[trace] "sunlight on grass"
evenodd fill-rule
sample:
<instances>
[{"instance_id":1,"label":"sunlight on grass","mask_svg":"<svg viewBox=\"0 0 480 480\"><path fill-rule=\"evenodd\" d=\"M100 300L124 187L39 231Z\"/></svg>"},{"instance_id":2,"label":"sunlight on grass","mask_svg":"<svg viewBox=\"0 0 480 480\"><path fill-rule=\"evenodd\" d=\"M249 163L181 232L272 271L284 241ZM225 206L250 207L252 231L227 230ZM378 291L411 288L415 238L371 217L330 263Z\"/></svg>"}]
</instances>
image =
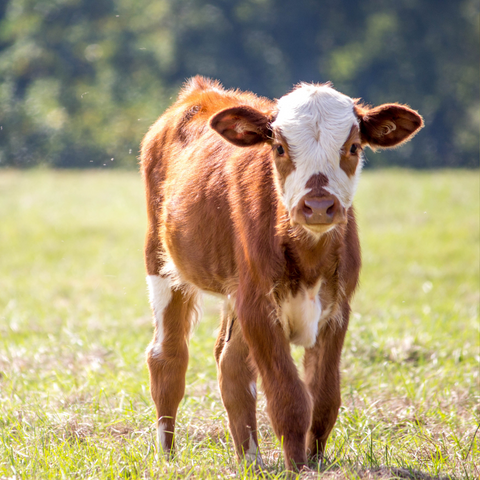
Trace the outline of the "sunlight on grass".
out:
<instances>
[{"instance_id":1,"label":"sunlight on grass","mask_svg":"<svg viewBox=\"0 0 480 480\"><path fill-rule=\"evenodd\" d=\"M144 352L152 333L143 262L145 220L143 192L139 175L129 172L0 171L0 478L257 478L257 472L238 466L217 386L213 347L217 330L219 300L206 297L203 321L196 327L191 340L186 394L179 409L176 456L170 461L156 459L153 404L150 398ZM342 371L343 406L327 447L328 460L322 468L324 478L418 478L439 477L473 479L480 475L479 406L479 172L454 171L420 172L390 170L364 173L355 204L362 238L363 269L343 356ZM260 445L266 465L264 478L284 478L281 448L267 421L264 396L260 396L258 413ZM318 464L300 477L317 478ZM293 356L301 363L302 349L294 347Z\"/></svg>"}]
</instances>

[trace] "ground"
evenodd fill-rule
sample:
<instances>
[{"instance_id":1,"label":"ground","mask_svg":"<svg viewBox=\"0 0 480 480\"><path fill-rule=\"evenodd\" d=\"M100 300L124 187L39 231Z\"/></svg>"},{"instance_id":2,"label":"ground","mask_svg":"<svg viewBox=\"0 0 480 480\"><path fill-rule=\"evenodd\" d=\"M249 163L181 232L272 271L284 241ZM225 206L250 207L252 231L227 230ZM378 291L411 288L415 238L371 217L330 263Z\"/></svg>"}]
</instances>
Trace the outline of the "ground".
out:
<instances>
[{"instance_id":1,"label":"ground","mask_svg":"<svg viewBox=\"0 0 480 480\"><path fill-rule=\"evenodd\" d=\"M0 478L254 478L263 476L237 465L216 381L213 347L218 324L218 300L205 298L204 317L192 335L186 395L179 409L176 458L169 462L155 459L154 407L149 395L144 352L152 333L142 254L145 225L145 210L140 176L134 172L85 172L34 170L25 172L1 170L0 183ZM480 473L479 340L479 171L421 172L386 170L363 173L355 204L359 219L364 263L342 361L342 409L327 446L327 463L302 474L301 478L316 478L321 470L325 479L434 478L477 479ZM273 436L260 396L259 415L260 444L266 465L263 478L284 478L280 442ZM300 365L302 348L292 350Z\"/></svg>"}]
</instances>

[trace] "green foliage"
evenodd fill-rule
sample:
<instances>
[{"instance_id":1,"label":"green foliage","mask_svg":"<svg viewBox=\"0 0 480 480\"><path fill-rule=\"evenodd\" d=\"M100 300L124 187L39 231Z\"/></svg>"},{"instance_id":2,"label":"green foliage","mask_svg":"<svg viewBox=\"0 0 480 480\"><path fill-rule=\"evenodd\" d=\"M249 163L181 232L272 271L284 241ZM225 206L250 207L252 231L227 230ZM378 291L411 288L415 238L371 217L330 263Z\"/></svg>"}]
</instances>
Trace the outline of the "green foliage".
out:
<instances>
[{"instance_id":1,"label":"green foliage","mask_svg":"<svg viewBox=\"0 0 480 480\"><path fill-rule=\"evenodd\" d=\"M0 7L0 165L28 166L42 163L62 167L86 167L135 166L139 142L149 126L171 102L184 78L198 74L218 78L228 87L238 87L271 97L280 97L299 81L333 82L339 90L372 104L395 101L410 104L425 116L426 127L419 137L405 147L382 156L388 163L419 167L448 166L475 166L479 164L478 135L480 123L478 28L479 9L475 0L411 0L400 2L369 0L358 2L351 0L287 0L280 2L269 0L95 0L5 0ZM370 154L368 159L371 166L381 165L380 157Z\"/></svg>"},{"instance_id":2,"label":"green foliage","mask_svg":"<svg viewBox=\"0 0 480 480\"><path fill-rule=\"evenodd\" d=\"M43 163L59 166L97 166L115 164L134 166L140 138L165 106L167 93L159 80L162 76L162 52L147 52L143 46L152 42L145 39L146 30L139 31L145 11L126 3L93 0L48 2L11 0L1 25L4 47L0 53L1 89L1 104L5 107L0 114L3 139L0 163L19 166ZM149 16L160 20L167 12L158 8L150 8ZM168 50L167 36L162 44Z\"/></svg>"},{"instance_id":3,"label":"green foliage","mask_svg":"<svg viewBox=\"0 0 480 480\"><path fill-rule=\"evenodd\" d=\"M155 459L154 406L149 394L144 351L153 334L146 290L142 248L146 220L140 176L127 172L4 171L0 173L0 349L0 478L198 478L284 478L281 448L268 423L263 395L258 408L260 444L267 467L264 477L237 466L226 417L217 388L213 348L218 320L218 299L206 298L203 318L192 334L186 394L179 409L176 458L170 462ZM406 171L380 171L364 173L356 200L363 253L363 269L342 359L342 409L327 447L328 461L323 471L326 479L478 479L480 472L479 356L479 172L451 171L414 173ZM302 480L318 478L316 464L312 472L301 475ZM295 347L293 354L299 363L304 350Z\"/></svg>"}]
</instances>

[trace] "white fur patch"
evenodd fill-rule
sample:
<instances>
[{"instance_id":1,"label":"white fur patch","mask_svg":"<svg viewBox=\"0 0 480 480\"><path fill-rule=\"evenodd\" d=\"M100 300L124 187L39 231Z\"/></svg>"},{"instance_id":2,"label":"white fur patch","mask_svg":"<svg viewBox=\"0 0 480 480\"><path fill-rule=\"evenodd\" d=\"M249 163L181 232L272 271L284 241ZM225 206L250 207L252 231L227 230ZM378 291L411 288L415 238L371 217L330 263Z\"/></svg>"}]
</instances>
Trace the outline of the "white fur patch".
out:
<instances>
[{"instance_id":1,"label":"white fur patch","mask_svg":"<svg viewBox=\"0 0 480 480\"><path fill-rule=\"evenodd\" d=\"M350 133L352 126L359 124L354 112L354 104L351 98L338 92L328 85L316 85L302 84L301 86L278 100L278 115L272 126L279 129L288 142L290 155L295 167L285 180L283 201L289 212L297 205L301 198L309 192L305 185L312 176L321 173L328 177L329 185L325 189L337 197L345 208L350 208L355 193L362 162L360 161L354 175L350 178L340 167L341 150Z\"/></svg>"},{"instance_id":2,"label":"white fur patch","mask_svg":"<svg viewBox=\"0 0 480 480\"><path fill-rule=\"evenodd\" d=\"M250 433L249 445L248 449L245 453L245 459L248 465L249 464L256 463L259 467L263 467L264 466L263 461L261 457L260 451L253 438L252 434Z\"/></svg>"},{"instance_id":3,"label":"white fur patch","mask_svg":"<svg viewBox=\"0 0 480 480\"><path fill-rule=\"evenodd\" d=\"M308 348L312 347L315 343L319 327L319 323L322 317L322 307L319 296L319 292L321 285L321 280L311 289L301 288L295 296L290 295L280 304L280 321L287 337L291 343Z\"/></svg>"},{"instance_id":4,"label":"white fur patch","mask_svg":"<svg viewBox=\"0 0 480 480\"><path fill-rule=\"evenodd\" d=\"M157 427L157 435L158 449L158 453L167 452L166 437L165 432L166 424L162 421L162 417L158 420Z\"/></svg>"},{"instance_id":5,"label":"white fur patch","mask_svg":"<svg viewBox=\"0 0 480 480\"><path fill-rule=\"evenodd\" d=\"M253 398L256 399L257 397L257 393L256 382L254 381L253 380L250 384L249 389L250 387L250 392Z\"/></svg>"},{"instance_id":6,"label":"white fur patch","mask_svg":"<svg viewBox=\"0 0 480 480\"><path fill-rule=\"evenodd\" d=\"M164 326L163 328L164 311L170 302L172 297L171 287L171 283L169 279L158 275L149 275L147 278L147 283L149 294L150 303L154 313L154 319L156 327L156 334L149 348L152 355L157 356L161 353L164 336Z\"/></svg>"},{"instance_id":7,"label":"white fur patch","mask_svg":"<svg viewBox=\"0 0 480 480\"><path fill-rule=\"evenodd\" d=\"M166 255L163 256L164 264L160 271L161 277L168 277L171 287L181 287L185 285L185 283L181 277L179 272L175 264L172 259L171 259Z\"/></svg>"}]
</instances>

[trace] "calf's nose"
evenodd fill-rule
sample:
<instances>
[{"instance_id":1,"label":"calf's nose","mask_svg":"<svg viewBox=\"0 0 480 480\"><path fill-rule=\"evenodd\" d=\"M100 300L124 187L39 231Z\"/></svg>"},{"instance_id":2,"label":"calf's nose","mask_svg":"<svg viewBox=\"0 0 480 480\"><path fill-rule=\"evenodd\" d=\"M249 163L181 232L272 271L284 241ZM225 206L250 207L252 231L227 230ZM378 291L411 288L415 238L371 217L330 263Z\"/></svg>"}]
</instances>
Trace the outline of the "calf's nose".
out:
<instances>
[{"instance_id":1,"label":"calf's nose","mask_svg":"<svg viewBox=\"0 0 480 480\"><path fill-rule=\"evenodd\" d=\"M333 198L309 198L304 200L303 211L307 224L331 224L333 221L335 211L335 202Z\"/></svg>"},{"instance_id":2,"label":"calf's nose","mask_svg":"<svg viewBox=\"0 0 480 480\"><path fill-rule=\"evenodd\" d=\"M336 197L311 197L309 198L304 198L301 207L301 211L305 219L306 225L328 225L334 223L343 223L345 220L345 213L343 208Z\"/></svg>"}]
</instances>

